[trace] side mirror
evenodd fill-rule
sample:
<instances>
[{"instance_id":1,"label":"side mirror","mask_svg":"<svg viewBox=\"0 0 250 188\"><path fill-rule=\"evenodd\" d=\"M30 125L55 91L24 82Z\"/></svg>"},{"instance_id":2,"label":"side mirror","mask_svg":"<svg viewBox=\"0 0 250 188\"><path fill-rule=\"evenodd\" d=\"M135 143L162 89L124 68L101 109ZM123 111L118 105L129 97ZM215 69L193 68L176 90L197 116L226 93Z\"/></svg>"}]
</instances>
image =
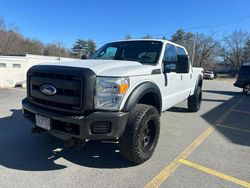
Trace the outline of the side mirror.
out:
<instances>
[{"instance_id":1,"label":"side mirror","mask_svg":"<svg viewBox=\"0 0 250 188\"><path fill-rule=\"evenodd\" d=\"M179 73L188 73L190 68L189 58L188 55L177 55L177 61L176 72Z\"/></svg>"},{"instance_id":2,"label":"side mirror","mask_svg":"<svg viewBox=\"0 0 250 188\"><path fill-rule=\"evenodd\" d=\"M86 54L85 54L81 56L81 59L88 59L88 55Z\"/></svg>"}]
</instances>

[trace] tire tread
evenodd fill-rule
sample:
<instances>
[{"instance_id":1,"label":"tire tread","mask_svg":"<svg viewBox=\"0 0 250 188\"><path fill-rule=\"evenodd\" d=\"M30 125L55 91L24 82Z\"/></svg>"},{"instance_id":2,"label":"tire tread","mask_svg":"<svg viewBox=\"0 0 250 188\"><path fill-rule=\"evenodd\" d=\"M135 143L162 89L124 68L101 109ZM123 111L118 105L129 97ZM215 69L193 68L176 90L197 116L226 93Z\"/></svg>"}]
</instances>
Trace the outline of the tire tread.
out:
<instances>
[{"instance_id":1,"label":"tire tread","mask_svg":"<svg viewBox=\"0 0 250 188\"><path fill-rule=\"evenodd\" d=\"M120 152L123 157L135 163L140 164L146 161L149 158L144 158L142 153L141 153L138 145L139 135L138 133L140 128L140 125L144 117L149 113L157 114L158 118L159 117L158 112L155 107L149 105L141 104L137 104L132 110L130 113L128 120L127 125L122 137L119 140L119 142ZM158 138L157 136L156 144L157 144ZM159 120L158 123L160 123Z\"/></svg>"}]
</instances>

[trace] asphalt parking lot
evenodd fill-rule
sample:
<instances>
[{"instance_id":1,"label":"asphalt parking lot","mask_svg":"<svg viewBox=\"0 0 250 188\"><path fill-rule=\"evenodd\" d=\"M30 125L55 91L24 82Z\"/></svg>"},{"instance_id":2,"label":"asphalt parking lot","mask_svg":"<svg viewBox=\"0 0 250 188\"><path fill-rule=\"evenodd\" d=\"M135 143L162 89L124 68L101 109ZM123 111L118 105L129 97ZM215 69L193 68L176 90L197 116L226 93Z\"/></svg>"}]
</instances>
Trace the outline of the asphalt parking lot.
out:
<instances>
[{"instance_id":1,"label":"asphalt parking lot","mask_svg":"<svg viewBox=\"0 0 250 188\"><path fill-rule=\"evenodd\" d=\"M21 100L27 94L21 89L0 89L0 187L160 187L250 187L250 96L244 96L239 89L232 86L232 81L215 81L206 80L203 86L203 101L201 109L198 113L189 113L186 109L186 102L182 103L164 113L161 118L161 134L157 148L152 158L147 162L139 166L135 166L120 157L117 144L113 142L88 142L81 152L71 148L63 149L64 142L45 134L31 134L31 125L22 117L21 108Z\"/></svg>"}]
</instances>

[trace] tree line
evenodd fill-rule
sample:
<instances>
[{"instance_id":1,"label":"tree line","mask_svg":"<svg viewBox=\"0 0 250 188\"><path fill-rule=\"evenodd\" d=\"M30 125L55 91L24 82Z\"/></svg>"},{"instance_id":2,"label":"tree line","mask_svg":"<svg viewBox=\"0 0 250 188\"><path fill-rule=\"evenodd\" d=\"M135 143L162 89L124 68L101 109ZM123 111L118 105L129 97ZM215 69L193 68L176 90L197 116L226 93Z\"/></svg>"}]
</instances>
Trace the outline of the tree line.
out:
<instances>
[{"instance_id":1,"label":"tree line","mask_svg":"<svg viewBox=\"0 0 250 188\"><path fill-rule=\"evenodd\" d=\"M243 62L250 59L250 33L242 30L235 30L230 34L218 39L215 32L211 32L208 34L189 32L179 28L168 40L184 46L187 50L194 66L204 67L206 69L213 69L216 63L221 62L229 64L233 70L237 70L241 64ZM16 26L12 24L6 25L5 21L0 16L0 55L24 55L28 53L30 54L54 56L82 58L82 57L86 58L91 55L96 51L96 44L94 40L88 39L87 40L81 39L76 40L71 49L67 49L62 41L59 41L47 44L35 39L26 38L21 34ZM134 38L128 34L123 37L127 40ZM148 34L141 38L155 38L149 34ZM167 39L164 36L163 39Z\"/></svg>"},{"instance_id":2,"label":"tree line","mask_svg":"<svg viewBox=\"0 0 250 188\"><path fill-rule=\"evenodd\" d=\"M170 40L174 42L184 46L193 60L194 66L198 66L206 68L213 68L216 63L223 62L231 66L232 70L237 70L243 62L250 59L250 33L245 31L239 30L234 31L230 34L226 36L219 39L216 38L216 33L210 31L210 34L206 35L199 33L186 32L182 29L178 29L172 36Z\"/></svg>"},{"instance_id":3,"label":"tree line","mask_svg":"<svg viewBox=\"0 0 250 188\"><path fill-rule=\"evenodd\" d=\"M6 24L4 19L0 17L0 55L23 56L26 54L45 55L50 56L79 58L81 55L88 54L92 54L96 49L96 45L94 41L90 39L86 40L80 39L77 40L71 49L67 49L62 41L58 41L47 44L45 44L39 40L27 38L22 35L19 31L18 27L13 24Z\"/></svg>"},{"instance_id":4,"label":"tree line","mask_svg":"<svg viewBox=\"0 0 250 188\"><path fill-rule=\"evenodd\" d=\"M211 32L206 35L202 33L198 33L188 32L182 29L178 29L168 40L183 46L186 48L190 57L190 60L193 60L193 66L202 67L206 69L214 69L216 63L224 63L230 65L231 69L236 71L244 61L250 60L250 33L245 31L239 30L234 31L230 34L221 38L216 38L216 32ZM128 34L124 38L128 40L134 38ZM155 38L148 34L141 38ZM167 39L164 36L163 39Z\"/></svg>"}]
</instances>

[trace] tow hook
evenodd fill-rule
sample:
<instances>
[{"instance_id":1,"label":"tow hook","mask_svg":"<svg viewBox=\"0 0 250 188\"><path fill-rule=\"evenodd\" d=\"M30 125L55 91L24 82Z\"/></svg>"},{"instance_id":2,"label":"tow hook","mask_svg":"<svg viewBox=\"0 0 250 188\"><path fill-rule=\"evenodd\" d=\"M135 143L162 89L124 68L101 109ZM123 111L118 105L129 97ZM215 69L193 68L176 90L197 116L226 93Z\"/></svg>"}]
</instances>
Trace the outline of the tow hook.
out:
<instances>
[{"instance_id":1,"label":"tow hook","mask_svg":"<svg viewBox=\"0 0 250 188\"><path fill-rule=\"evenodd\" d=\"M78 139L72 138L70 139L65 141L65 145L64 143L65 148L69 148L75 146L76 146L76 150L79 151L80 151L83 146L85 145L86 141L87 140L82 139Z\"/></svg>"}]
</instances>

